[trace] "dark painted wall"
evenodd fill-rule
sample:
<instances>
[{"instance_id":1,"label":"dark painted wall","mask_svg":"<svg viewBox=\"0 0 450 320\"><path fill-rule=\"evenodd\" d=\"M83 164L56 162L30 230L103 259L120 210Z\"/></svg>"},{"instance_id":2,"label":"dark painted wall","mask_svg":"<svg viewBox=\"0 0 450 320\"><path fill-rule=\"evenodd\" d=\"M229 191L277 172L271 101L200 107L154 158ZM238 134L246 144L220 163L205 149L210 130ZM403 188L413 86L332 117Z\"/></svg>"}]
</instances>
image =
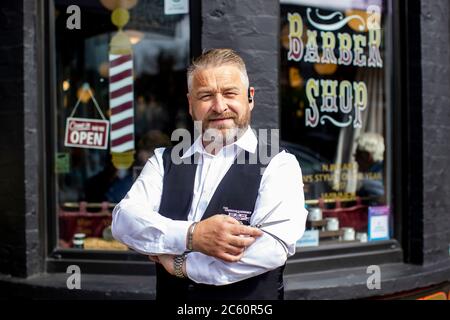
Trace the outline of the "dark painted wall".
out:
<instances>
[{"instance_id":1,"label":"dark painted wall","mask_svg":"<svg viewBox=\"0 0 450 320\"><path fill-rule=\"evenodd\" d=\"M41 192L38 187L42 180L39 135L43 131L39 129L41 104L38 96L41 73L38 69L38 24L36 3L32 0L2 2L0 6L0 207L0 273L25 276L42 271L42 243L38 238L44 234L39 227L37 213L42 219L47 214L40 202ZM423 200L414 208L423 211L423 261L428 264L449 259L450 229L450 177L448 166L450 159L450 131L449 22L448 14L450 10L447 0L421 1L422 77L422 100L415 103L423 103L421 141L423 151L422 162ZM279 3L275 0L226 0L203 0L202 5L202 46L206 49L214 47L232 47L241 53L247 64L251 83L257 90L253 115L253 127L258 128L278 128L278 25ZM411 129L421 130L420 126Z\"/></svg>"},{"instance_id":2,"label":"dark painted wall","mask_svg":"<svg viewBox=\"0 0 450 320\"><path fill-rule=\"evenodd\" d=\"M279 2L274 0L238 0L214 1L202 0L202 35L201 42L204 49L229 47L235 49L243 58L246 64L251 86L255 86L255 107L252 113L252 128L278 128L279 121L278 102L278 49L279 39L278 35L279 23Z\"/></svg>"},{"instance_id":3,"label":"dark painted wall","mask_svg":"<svg viewBox=\"0 0 450 320\"><path fill-rule=\"evenodd\" d=\"M38 120L37 113L38 107L36 81L37 72L36 67L36 11L34 1L5 1L0 6L0 131L0 273L24 276L40 271L38 220L36 207L38 195L38 159L37 126Z\"/></svg>"},{"instance_id":4,"label":"dark painted wall","mask_svg":"<svg viewBox=\"0 0 450 320\"><path fill-rule=\"evenodd\" d=\"M0 119L0 125L2 132L0 136L0 152L1 156L0 165L0 201L1 205L0 222L1 229L0 236L0 272L11 274L14 270L19 273L24 273L25 251L25 237L24 233L25 221L24 213L25 209L24 199L23 144L24 139L23 132L23 103L22 99L24 90L23 85L23 31L22 3L15 1L4 3L0 9L0 37L2 45L0 49L0 94L1 98Z\"/></svg>"},{"instance_id":5,"label":"dark painted wall","mask_svg":"<svg viewBox=\"0 0 450 320\"><path fill-rule=\"evenodd\" d=\"M445 259L450 260L450 169L450 86L449 19L449 0L434 0L432 1L422 1L421 9L422 67L422 82L423 108L422 112L423 124L423 181L424 239L424 263L431 263Z\"/></svg>"}]
</instances>

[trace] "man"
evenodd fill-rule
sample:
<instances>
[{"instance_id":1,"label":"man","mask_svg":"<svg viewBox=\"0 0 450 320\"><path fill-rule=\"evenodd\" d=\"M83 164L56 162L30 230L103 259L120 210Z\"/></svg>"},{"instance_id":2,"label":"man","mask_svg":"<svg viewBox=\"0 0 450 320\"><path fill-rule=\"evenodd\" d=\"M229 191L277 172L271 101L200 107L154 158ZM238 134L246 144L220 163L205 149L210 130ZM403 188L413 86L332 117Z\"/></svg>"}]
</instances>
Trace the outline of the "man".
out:
<instances>
[{"instance_id":1,"label":"man","mask_svg":"<svg viewBox=\"0 0 450 320\"><path fill-rule=\"evenodd\" d=\"M295 243L303 235L306 218L301 170L295 157L283 151L273 156L265 169L261 162L240 164L236 161L239 157L248 160L263 147L258 141L249 124L254 102L255 89L250 87L244 61L231 49L214 49L206 52L194 61L188 72L188 91L189 111L193 120L202 122L202 134L181 156L181 160L194 160L175 165L173 148L160 148L155 150L155 155L148 161L141 174L127 195L116 207L113 212L112 232L115 238L137 251L150 256L157 264L157 299L283 299L283 272L287 257L295 253ZM263 221L276 223L269 226L251 227Z\"/></svg>"}]
</instances>

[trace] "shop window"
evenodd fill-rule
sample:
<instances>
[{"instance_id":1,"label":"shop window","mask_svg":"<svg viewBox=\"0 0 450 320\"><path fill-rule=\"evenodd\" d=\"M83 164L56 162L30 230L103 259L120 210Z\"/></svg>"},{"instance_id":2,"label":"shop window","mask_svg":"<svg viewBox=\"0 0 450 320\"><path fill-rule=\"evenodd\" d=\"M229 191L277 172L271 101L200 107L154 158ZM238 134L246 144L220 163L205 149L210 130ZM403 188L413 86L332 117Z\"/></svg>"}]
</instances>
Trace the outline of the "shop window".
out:
<instances>
[{"instance_id":1,"label":"shop window","mask_svg":"<svg viewBox=\"0 0 450 320\"><path fill-rule=\"evenodd\" d=\"M177 128L191 128L185 92L187 92L186 70L190 60L190 18L188 1L141 0L120 1L104 0L82 1L55 0L50 10L53 29L52 42L55 54L49 66L55 76L52 82L56 87L49 90L56 99L53 120L55 161L54 189L56 200L56 247L66 249L73 248L128 251L127 247L112 238L110 229L112 209L125 195L155 148L170 145L170 133Z\"/></svg>"},{"instance_id":2,"label":"shop window","mask_svg":"<svg viewBox=\"0 0 450 320\"><path fill-rule=\"evenodd\" d=\"M306 204L309 212L306 233L297 245L301 248L306 247L346 244L363 245L367 242L391 239L393 235L393 216L390 193L390 124L391 100L390 96L392 55L390 37L390 2L385 0L324 1L320 0L282 0L280 12L280 93L281 135L284 147L296 156L302 169Z\"/></svg>"}]
</instances>

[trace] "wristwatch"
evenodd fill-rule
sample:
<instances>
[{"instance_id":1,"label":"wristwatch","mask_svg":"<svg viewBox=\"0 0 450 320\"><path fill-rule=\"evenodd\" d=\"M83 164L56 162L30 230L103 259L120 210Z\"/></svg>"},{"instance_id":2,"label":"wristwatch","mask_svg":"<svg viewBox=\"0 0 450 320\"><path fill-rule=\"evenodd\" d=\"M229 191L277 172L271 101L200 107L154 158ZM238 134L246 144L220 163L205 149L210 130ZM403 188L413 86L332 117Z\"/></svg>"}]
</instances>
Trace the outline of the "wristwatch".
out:
<instances>
[{"instance_id":1,"label":"wristwatch","mask_svg":"<svg viewBox=\"0 0 450 320\"><path fill-rule=\"evenodd\" d=\"M184 254L180 255L179 255L174 258L174 275L179 278L186 278L186 277L183 272L183 266L184 262L186 259L186 255Z\"/></svg>"}]
</instances>

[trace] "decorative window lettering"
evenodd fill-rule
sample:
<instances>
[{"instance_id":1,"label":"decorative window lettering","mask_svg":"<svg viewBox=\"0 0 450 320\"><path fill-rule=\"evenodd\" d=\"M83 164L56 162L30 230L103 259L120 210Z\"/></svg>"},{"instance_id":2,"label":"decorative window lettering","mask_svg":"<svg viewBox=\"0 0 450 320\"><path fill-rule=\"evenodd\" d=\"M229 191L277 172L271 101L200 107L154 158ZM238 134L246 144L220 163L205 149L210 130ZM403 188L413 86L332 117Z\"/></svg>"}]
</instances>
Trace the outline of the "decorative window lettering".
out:
<instances>
[{"instance_id":1,"label":"decorative window lettering","mask_svg":"<svg viewBox=\"0 0 450 320\"><path fill-rule=\"evenodd\" d=\"M321 32L321 34L323 45L323 55L321 61L323 63L327 63L336 64L337 60L334 54L334 49L336 45L336 40L334 34L331 32Z\"/></svg>"},{"instance_id":2,"label":"decorative window lettering","mask_svg":"<svg viewBox=\"0 0 450 320\"><path fill-rule=\"evenodd\" d=\"M344 14L338 11L328 15L321 15L316 9L316 18L312 17L312 8L307 8L307 23L318 30L306 29L302 16L298 13L288 13L289 33L289 51L286 59L300 63L303 59L307 63L377 68L383 68L383 61L380 51L382 36L380 25L381 17L381 9L377 6L369 6L367 10L367 19L365 20L359 15L351 15L344 18ZM367 86L363 81L356 81L352 83L346 80L341 81L326 79L308 79L306 86L306 94L309 105L305 108L305 126L316 127L319 123L323 125L328 121L339 127L346 127L351 125L355 128L362 128L361 112L367 108L368 99ZM357 34L350 34L346 32L335 32L346 26L348 22L353 20L359 23ZM303 37L306 30L307 40L305 47ZM320 49L318 43L322 44Z\"/></svg>"},{"instance_id":3,"label":"decorative window lettering","mask_svg":"<svg viewBox=\"0 0 450 320\"><path fill-rule=\"evenodd\" d=\"M350 65L353 61L353 65L361 67L372 67L383 68L383 62L380 51L381 41L381 30L378 24L373 22L369 24L368 35L362 34L356 34L352 36L345 32L337 33L337 41L335 34L329 31L320 31L320 41L317 40L318 34L317 30L306 30L307 37L306 54L305 53L305 46L302 38L304 34L304 26L302 17L297 13L288 13L289 29L289 45L288 60L299 61L305 56L304 62L318 63L319 49L318 42L322 43L322 54L321 63L331 63L341 65ZM337 44L339 44L339 56L337 59L334 53ZM369 60L364 54L364 49L369 46ZM368 20L373 19L369 16Z\"/></svg>"},{"instance_id":4,"label":"decorative window lettering","mask_svg":"<svg viewBox=\"0 0 450 320\"><path fill-rule=\"evenodd\" d=\"M339 45L339 57L338 64L343 65L351 65L353 59L353 55L351 50L352 48L352 39L350 35L346 33L340 33L339 35L338 33Z\"/></svg>"},{"instance_id":5,"label":"decorative window lettering","mask_svg":"<svg viewBox=\"0 0 450 320\"><path fill-rule=\"evenodd\" d=\"M367 86L363 81L350 83L349 81L337 82L339 81L326 80L308 79L306 86L306 94L309 105L305 112L306 116L306 126L315 127L320 123L325 124L327 120L339 127L345 127L351 125L353 120L354 128L360 128L362 125L361 112L367 108L368 101ZM336 120L326 113L337 113L338 111L345 114L349 114L347 121L341 122ZM321 97L322 102L319 112L317 100ZM354 121L350 113L354 107ZM339 93L339 106L337 103L338 91ZM324 113L320 118L320 113Z\"/></svg>"},{"instance_id":6,"label":"decorative window lettering","mask_svg":"<svg viewBox=\"0 0 450 320\"><path fill-rule=\"evenodd\" d=\"M336 89L338 85L338 81L326 80L321 80L322 92L323 92L322 97L321 113L322 112L337 112L338 108L336 102L337 98L336 93Z\"/></svg>"},{"instance_id":7,"label":"decorative window lettering","mask_svg":"<svg viewBox=\"0 0 450 320\"><path fill-rule=\"evenodd\" d=\"M303 42L301 38L303 33L303 21L300 15L297 13L292 14L288 13L288 18L290 26L289 29L289 45L288 60L301 61L303 54L304 47Z\"/></svg>"},{"instance_id":8,"label":"decorative window lettering","mask_svg":"<svg viewBox=\"0 0 450 320\"><path fill-rule=\"evenodd\" d=\"M381 41L381 30L377 29L379 30L372 30L374 31L369 33L369 55L368 66L371 67L375 67L382 68L383 66L383 62L381 57L379 47L380 49Z\"/></svg>"},{"instance_id":9,"label":"decorative window lettering","mask_svg":"<svg viewBox=\"0 0 450 320\"><path fill-rule=\"evenodd\" d=\"M367 60L365 55L364 54L364 49L363 49L366 45L366 37L362 35L353 35L354 53L354 65L360 67L364 67L366 66L366 62Z\"/></svg>"},{"instance_id":10,"label":"decorative window lettering","mask_svg":"<svg viewBox=\"0 0 450 320\"><path fill-rule=\"evenodd\" d=\"M320 62L320 58L318 50L317 39L317 31L315 31L307 30L308 41L307 44L305 58L304 57L305 62L316 63Z\"/></svg>"},{"instance_id":11,"label":"decorative window lettering","mask_svg":"<svg viewBox=\"0 0 450 320\"><path fill-rule=\"evenodd\" d=\"M306 118L306 126L315 127L318 125L319 119L319 111L316 103L315 96L316 98L319 94L319 81L314 79L309 79L306 86L306 92L307 98L309 102L309 108L307 108L305 112Z\"/></svg>"}]
</instances>

